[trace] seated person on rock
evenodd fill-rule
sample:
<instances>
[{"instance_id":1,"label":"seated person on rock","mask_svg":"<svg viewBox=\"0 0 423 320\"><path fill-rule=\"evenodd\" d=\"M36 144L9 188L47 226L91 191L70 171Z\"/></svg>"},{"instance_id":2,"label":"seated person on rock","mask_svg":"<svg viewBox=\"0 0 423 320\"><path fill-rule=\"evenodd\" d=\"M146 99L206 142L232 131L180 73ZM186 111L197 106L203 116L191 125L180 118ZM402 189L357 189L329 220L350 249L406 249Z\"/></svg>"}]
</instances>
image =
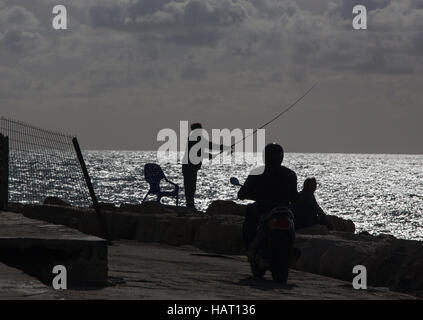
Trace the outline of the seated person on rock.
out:
<instances>
[{"instance_id":1,"label":"seated person on rock","mask_svg":"<svg viewBox=\"0 0 423 320\"><path fill-rule=\"evenodd\" d=\"M297 196L297 177L295 172L282 165L284 154L284 150L279 144L271 143L266 146L264 152L264 160L265 166L254 169L250 174L241 188L238 193L238 197L241 201L246 199L255 201L254 204L248 205L244 225L244 243L247 248L256 235L259 222L261 216L269 212L274 208L278 206L289 206L293 203Z\"/></svg>"},{"instance_id":2,"label":"seated person on rock","mask_svg":"<svg viewBox=\"0 0 423 320\"><path fill-rule=\"evenodd\" d=\"M319 224L324 225L330 230L334 229L328 220L328 219L324 211L319 205L316 200L314 194L317 188L317 182L315 178L307 178L304 183L303 190L299 192L297 200L294 202L293 209L295 225L296 230L304 228L313 226Z\"/></svg>"}]
</instances>

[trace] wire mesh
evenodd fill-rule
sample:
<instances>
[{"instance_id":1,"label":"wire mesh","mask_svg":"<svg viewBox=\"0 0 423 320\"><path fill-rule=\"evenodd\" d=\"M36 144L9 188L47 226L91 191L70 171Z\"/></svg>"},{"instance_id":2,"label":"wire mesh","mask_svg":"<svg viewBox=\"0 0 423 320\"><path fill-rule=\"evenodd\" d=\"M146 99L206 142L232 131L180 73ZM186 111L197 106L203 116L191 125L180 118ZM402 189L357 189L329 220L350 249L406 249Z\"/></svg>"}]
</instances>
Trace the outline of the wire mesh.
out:
<instances>
[{"instance_id":1,"label":"wire mesh","mask_svg":"<svg viewBox=\"0 0 423 320\"><path fill-rule=\"evenodd\" d=\"M86 207L90 205L89 193L72 143L72 135L44 129L16 120L2 117L0 121L0 132L5 136L9 136L9 202L14 202L26 204L43 203L46 197L57 197L75 206Z\"/></svg>"}]
</instances>

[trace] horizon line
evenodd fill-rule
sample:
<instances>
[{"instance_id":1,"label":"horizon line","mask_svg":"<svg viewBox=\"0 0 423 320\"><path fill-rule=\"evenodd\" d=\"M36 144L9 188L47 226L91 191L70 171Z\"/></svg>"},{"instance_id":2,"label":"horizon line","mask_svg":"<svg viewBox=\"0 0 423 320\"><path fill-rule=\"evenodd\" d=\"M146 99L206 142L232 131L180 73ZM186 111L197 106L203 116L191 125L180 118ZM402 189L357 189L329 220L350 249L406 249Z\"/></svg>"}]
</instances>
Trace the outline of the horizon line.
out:
<instances>
[{"instance_id":1,"label":"horizon line","mask_svg":"<svg viewBox=\"0 0 423 320\"><path fill-rule=\"evenodd\" d=\"M365 155L393 155L416 156L423 156L423 153L395 153L377 152L373 153L365 152L344 152L340 151L328 152L318 152L292 151L288 151L284 153L287 154L342 154ZM132 152L158 152L157 150L139 149L99 149L85 148L87 149L83 149L83 151L111 151ZM185 152L183 151L176 151L179 152Z\"/></svg>"}]
</instances>

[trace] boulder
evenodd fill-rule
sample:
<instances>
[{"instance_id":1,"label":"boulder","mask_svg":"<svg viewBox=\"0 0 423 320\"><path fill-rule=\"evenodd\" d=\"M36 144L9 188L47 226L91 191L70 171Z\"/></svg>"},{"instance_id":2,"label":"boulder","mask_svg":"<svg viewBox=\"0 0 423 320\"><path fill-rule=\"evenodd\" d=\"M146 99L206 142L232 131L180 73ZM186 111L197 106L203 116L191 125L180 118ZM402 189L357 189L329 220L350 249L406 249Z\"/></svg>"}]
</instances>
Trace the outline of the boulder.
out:
<instances>
[{"instance_id":1,"label":"boulder","mask_svg":"<svg viewBox=\"0 0 423 320\"><path fill-rule=\"evenodd\" d=\"M100 202L98 205L99 205L100 210L104 210L113 211L117 210L117 208L115 204L111 203ZM90 208L93 209L94 207L92 204Z\"/></svg>"},{"instance_id":2,"label":"boulder","mask_svg":"<svg viewBox=\"0 0 423 320\"><path fill-rule=\"evenodd\" d=\"M63 206L66 207L70 207L72 206L68 203L57 197L46 197L43 203L45 205Z\"/></svg>"},{"instance_id":3,"label":"boulder","mask_svg":"<svg viewBox=\"0 0 423 320\"><path fill-rule=\"evenodd\" d=\"M207 219L206 221L197 227L193 244L197 247L205 251L217 253L234 254L242 254L245 250L243 242L242 227L242 219L226 219L221 216L220 217Z\"/></svg>"},{"instance_id":4,"label":"boulder","mask_svg":"<svg viewBox=\"0 0 423 320\"><path fill-rule=\"evenodd\" d=\"M300 270L324 275L348 281L352 279L352 271L354 266L363 263L375 250L377 244L370 242L364 242L356 241L352 239L348 240L342 239L333 235L305 235L297 234L296 241L296 245L301 251L301 255L296 265L297 269Z\"/></svg>"},{"instance_id":5,"label":"boulder","mask_svg":"<svg viewBox=\"0 0 423 320\"><path fill-rule=\"evenodd\" d=\"M323 275L351 282L354 276L352 272L354 266L359 265L365 266L367 270L368 285L388 287L392 290L417 294L423 294L423 243L419 241L402 240L389 237L374 236L363 234L356 235L349 233L338 233L326 235L297 235L296 245L301 251L301 255L295 267L299 270ZM341 238L342 234L346 236Z\"/></svg>"},{"instance_id":6,"label":"boulder","mask_svg":"<svg viewBox=\"0 0 423 320\"><path fill-rule=\"evenodd\" d=\"M329 231L326 226L318 224L319 225L316 225L304 228L297 230L296 231L297 234L301 234L318 235L325 235L329 233Z\"/></svg>"},{"instance_id":7,"label":"boulder","mask_svg":"<svg viewBox=\"0 0 423 320\"><path fill-rule=\"evenodd\" d=\"M148 214L159 214L170 213L171 211L164 205L158 202L154 201L147 201L139 205L139 213Z\"/></svg>"},{"instance_id":8,"label":"boulder","mask_svg":"<svg viewBox=\"0 0 423 320\"><path fill-rule=\"evenodd\" d=\"M160 214L175 213L184 215L201 214L205 214L203 212L182 206L167 205L154 201L148 201L141 204L126 204L124 203L120 205L119 211L125 212L134 212L142 214Z\"/></svg>"},{"instance_id":9,"label":"boulder","mask_svg":"<svg viewBox=\"0 0 423 320\"><path fill-rule=\"evenodd\" d=\"M106 224L107 228L108 235L110 240L125 239L130 240L134 238L138 214L127 212L101 211ZM95 235L101 237L102 235L100 228L99 218L96 212L92 210L90 210L80 217L78 228L83 233Z\"/></svg>"},{"instance_id":10,"label":"boulder","mask_svg":"<svg viewBox=\"0 0 423 320\"><path fill-rule=\"evenodd\" d=\"M380 245L372 256L367 259L366 264L369 274L373 275L373 282L375 286L387 286L394 290L404 292L409 292L417 294L423 294L423 243L419 241L415 241L387 238L383 239L376 237L382 240L379 241Z\"/></svg>"},{"instance_id":11,"label":"boulder","mask_svg":"<svg viewBox=\"0 0 423 320\"><path fill-rule=\"evenodd\" d=\"M23 210L25 206L24 204L13 202L9 202L7 206L7 211L12 212L18 213L22 213Z\"/></svg>"},{"instance_id":12,"label":"boulder","mask_svg":"<svg viewBox=\"0 0 423 320\"><path fill-rule=\"evenodd\" d=\"M72 207L67 207L52 205L27 205L22 209L22 213L27 217L33 219L37 219L47 221L56 224L60 224L74 228L78 228L79 222L80 217L84 215L85 211Z\"/></svg>"},{"instance_id":13,"label":"boulder","mask_svg":"<svg viewBox=\"0 0 423 320\"><path fill-rule=\"evenodd\" d=\"M238 204L232 201L226 200L217 200L212 202L209 206L206 211L206 215L207 214L211 216L216 215L230 215L245 216L245 212L247 206L245 205Z\"/></svg>"},{"instance_id":14,"label":"boulder","mask_svg":"<svg viewBox=\"0 0 423 320\"><path fill-rule=\"evenodd\" d=\"M355 226L354 222L352 220L348 220L335 216L331 215L327 215L328 222L330 222L331 223L333 227L333 231L349 232L354 233L356 229Z\"/></svg>"},{"instance_id":15,"label":"boulder","mask_svg":"<svg viewBox=\"0 0 423 320\"><path fill-rule=\"evenodd\" d=\"M343 219L339 218L331 220L338 222L334 231L327 232L324 226L316 226L297 232L296 245L302 252L295 266L298 270L329 276L351 282L354 276L352 272L355 265L364 265L367 269L368 286L386 286L393 290L423 295L423 242L397 239L389 235L372 235L366 232L353 233L354 225ZM121 211L103 211L107 224L109 233L112 239L132 239L140 241L164 243L170 245L192 245L209 252L228 254L241 254L245 252L242 239L242 224L244 217L237 215L229 215L227 211L216 211L210 215L200 214L181 207L166 206L155 202L146 202L138 207L139 212ZM99 235L99 225L97 216L94 210L85 210L69 207L46 205L26 205L22 209L25 216L77 228L88 234ZM335 231L340 228L346 231ZM231 204L222 206L228 208Z\"/></svg>"},{"instance_id":16,"label":"boulder","mask_svg":"<svg viewBox=\"0 0 423 320\"><path fill-rule=\"evenodd\" d=\"M119 210L125 212L141 212L142 206L141 204L133 204L124 203L120 204Z\"/></svg>"}]
</instances>

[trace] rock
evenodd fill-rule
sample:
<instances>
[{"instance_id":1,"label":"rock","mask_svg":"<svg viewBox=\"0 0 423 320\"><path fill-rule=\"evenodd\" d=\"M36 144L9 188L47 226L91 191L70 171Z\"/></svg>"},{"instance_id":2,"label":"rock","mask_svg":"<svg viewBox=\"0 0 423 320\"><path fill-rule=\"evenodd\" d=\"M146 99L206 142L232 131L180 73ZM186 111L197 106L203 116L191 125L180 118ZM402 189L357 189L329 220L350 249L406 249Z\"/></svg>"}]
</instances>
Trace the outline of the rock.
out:
<instances>
[{"instance_id":1,"label":"rock","mask_svg":"<svg viewBox=\"0 0 423 320\"><path fill-rule=\"evenodd\" d=\"M100 202L99 205L100 210L116 211L117 209L116 205L112 203L110 203ZM92 204L90 208L93 209L94 207Z\"/></svg>"},{"instance_id":2,"label":"rock","mask_svg":"<svg viewBox=\"0 0 423 320\"><path fill-rule=\"evenodd\" d=\"M419 241L414 241L398 239L386 239L379 241L380 245L372 256L365 262L368 269L368 273L374 275L373 284L379 286L387 286L393 290L405 292L419 293L423 293L423 243Z\"/></svg>"},{"instance_id":3,"label":"rock","mask_svg":"<svg viewBox=\"0 0 423 320\"><path fill-rule=\"evenodd\" d=\"M73 228L77 229L79 225L79 221L80 217L84 215L85 211L73 207L69 207L49 205L27 205L22 209L22 213L28 218L44 220L56 224L61 224Z\"/></svg>"},{"instance_id":4,"label":"rock","mask_svg":"<svg viewBox=\"0 0 423 320\"><path fill-rule=\"evenodd\" d=\"M23 210L25 206L24 204L12 202L9 202L7 206L7 211L18 213L21 213Z\"/></svg>"},{"instance_id":5,"label":"rock","mask_svg":"<svg viewBox=\"0 0 423 320\"><path fill-rule=\"evenodd\" d=\"M327 215L327 220L331 223L333 227L333 231L349 232L354 233L356 229L354 224L352 220L348 220L335 216L331 215Z\"/></svg>"},{"instance_id":6,"label":"rock","mask_svg":"<svg viewBox=\"0 0 423 320\"><path fill-rule=\"evenodd\" d=\"M185 215L200 214L204 214L203 212L191 209L184 206L167 205L154 201L150 201L140 204L121 204L119 210L123 212L134 212L142 214L163 214L172 213Z\"/></svg>"},{"instance_id":7,"label":"rock","mask_svg":"<svg viewBox=\"0 0 423 320\"><path fill-rule=\"evenodd\" d=\"M57 197L48 197L44 200L43 204L46 205L52 205L59 206L70 207L72 206L68 203Z\"/></svg>"},{"instance_id":8,"label":"rock","mask_svg":"<svg viewBox=\"0 0 423 320\"><path fill-rule=\"evenodd\" d=\"M347 281L351 281L353 277L352 270L355 265L364 265L367 270L368 285L388 287L392 290L417 294L423 293L423 243L419 241L402 240L389 237L371 236L363 234L357 235L349 234L349 240L331 234L329 235L297 235L296 245L301 251L301 256L295 267L301 270L319 274Z\"/></svg>"},{"instance_id":9,"label":"rock","mask_svg":"<svg viewBox=\"0 0 423 320\"><path fill-rule=\"evenodd\" d=\"M146 201L139 206L140 211L138 212L148 214L153 214L168 213L172 211L165 207L167 206L155 201Z\"/></svg>"},{"instance_id":10,"label":"rock","mask_svg":"<svg viewBox=\"0 0 423 320\"><path fill-rule=\"evenodd\" d=\"M329 232L326 226L317 224L313 226L304 228L297 230L296 231L297 234L301 234L318 235L327 235Z\"/></svg>"},{"instance_id":11,"label":"rock","mask_svg":"<svg viewBox=\"0 0 423 320\"><path fill-rule=\"evenodd\" d=\"M226 200L217 200L212 202L209 206L206 211L206 215L207 214L211 216L216 215L230 215L245 216L245 212L247 206L245 205L238 204L232 201Z\"/></svg>"},{"instance_id":12,"label":"rock","mask_svg":"<svg viewBox=\"0 0 423 320\"><path fill-rule=\"evenodd\" d=\"M300 270L329 276L348 281L352 279L352 270L355 265L360 264L375 251L376 244L372 242L363 242L352 240L347 240L341 239L333 235L303 235L299 234L296 238L296 246L301 249L301 254L300 258L297 262L296 267Z\"/></svg>"},{"instance_id":13,"label":"rock","mask_svg":"<svg viewBox=\"0 0 423 320\"><path fill-rule=\"evenodd\" d=\"M122 203L119 208L120 211L127 212L141 212L143 206L140 204L132 204Z\"/></svg>"},{"instance_id":14,"label":"rock","mask_svg":"<svg viewBox=\"0 0 423 320\"><path fill-rule=\"evenodd\" d=\"M423 293L423 242L397 239L389 235L374 236L364 232L353 234L353 225L339 217L332 220L339 223L338 228L349 231L326 231L323 226L315 226L297 233L295 245L301 250L301 255L295 266L299 270L324 275L351 282L354 276L351 271L355 265L364 265L367 269L368 286L386 286L394 290L416 294ZM244 217L237 215L227 215L228 211L216 211L209 215L195 213L183 207L166 206L155 202L148 202L139 206L140 212L118 211L103 211L112 239L131 239L148 242L159 242L171 245L193 245L208 252L228 254L240 254L244 252L242 237L242 224ZM97 214L92 210L83 210L70 207L28 205L23 208L24 215L28 217L79 228L83 232L95 235L99 234ZM232 205L222 205L227 208Z\"/></svg>"},{"instance_id":15,"label":"rock","mask_svg":"<svg viewBox=\"0 0 423 320\"><path fill-rule=\"evenodd\" d=\"M393 240L397 239L394 235L382 233L383 234L378 234L376 237L383 240Z\"/></svg>"},{"instance_id":16,"label":"rock","mask_svg":"<svg viewBox=\"0 0 423 320\"><path fill-rule=\"evenodd\" d=\"M106 224L107 228L107 232L110 240L125 239L130 240L134 238L138 214L130 212L125 212L103 211L102 214ZM81 232L98 236L102 236L100 225L97 213L93 210L90 211L81 216L79 223L78 228Z\"/></svg>"}]
</instances>

